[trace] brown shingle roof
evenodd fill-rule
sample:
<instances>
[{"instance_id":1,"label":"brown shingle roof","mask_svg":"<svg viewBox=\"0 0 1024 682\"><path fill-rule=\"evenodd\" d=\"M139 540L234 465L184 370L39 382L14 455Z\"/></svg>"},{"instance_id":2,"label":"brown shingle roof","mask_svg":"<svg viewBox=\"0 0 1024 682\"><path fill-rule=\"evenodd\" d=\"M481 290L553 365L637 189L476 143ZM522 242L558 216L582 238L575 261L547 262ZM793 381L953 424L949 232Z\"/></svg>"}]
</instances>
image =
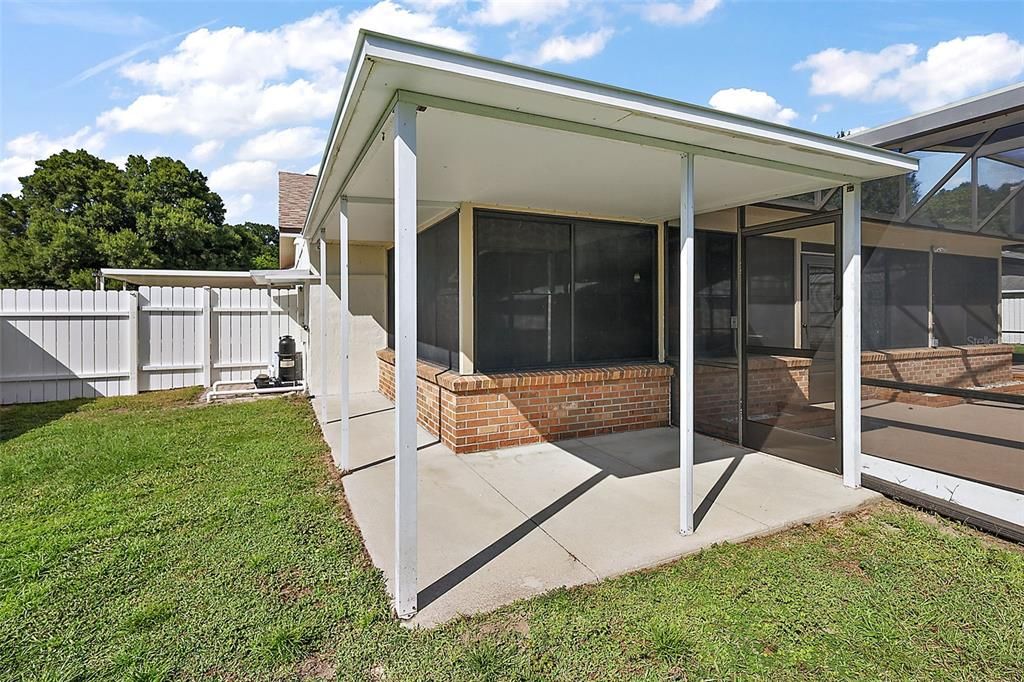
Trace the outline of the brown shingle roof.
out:
<instances>
[{"instance_id":1,"label":"brown shingle roof","mask_svg":"<svg viewBox=\"0 0 1024 682\"><path fill-rule=\"evenodd\" d=\"M304 225L314 191L316 186L317 176L311 175L279 171L279 230L283 233L294 232L300 232Z\"/></svg>"}]
</instances>

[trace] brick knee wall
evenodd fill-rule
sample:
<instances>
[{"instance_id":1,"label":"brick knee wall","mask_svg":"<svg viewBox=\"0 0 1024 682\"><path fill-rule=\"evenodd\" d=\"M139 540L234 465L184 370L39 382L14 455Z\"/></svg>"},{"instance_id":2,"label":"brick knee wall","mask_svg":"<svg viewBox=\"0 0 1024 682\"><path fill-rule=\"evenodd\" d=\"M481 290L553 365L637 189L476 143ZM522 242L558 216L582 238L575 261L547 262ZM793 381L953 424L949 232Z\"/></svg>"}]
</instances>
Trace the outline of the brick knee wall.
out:
<instances>
[{"instance_id":1,"label":"brick knee wall","mask_svg":"<svg viewBox=\"0 0 1024 682\"><path fill-rule=\"evenodd\" d=\"M918 348L883 351L866 351L862 353L862 377L954 388L984 388L997 391L1016 392L1012 370L1012 347L1003 344L944 348ZM778 356L749 356L748 415L773 415L783 410L794 412L809 405L810 359ZM738 371L736 367L697 364L695 368L695 425L699 431L733 440L737 438L736 423L738 416ZM964 400L956 397L918 393L867 386L862 386L862 398L879 399L936 407L958 404Z\"/></svg>"},{"instance_id":2,"label":"brick knee wall","mask_svg":"<svg viewBox=\"0 0 1024 682\"><path fill-rule=\"evenodd\" d=\"M417 422L432 435L439 436L440 432L441 398L443 392L434 380L435 376L444 370L419 361L417 368ZM392 351L390 363L379 359L379 367L378 386L379 392L392 401L395 399L395 386L393 356Z\"/></svg>"},{"instance_id":3,"label":"brick knee wall","mask_svg":"<svg viewBox=\"0 0 1024 682\"><path fill-rule=\"evenodd\" d=\"M738 368L734 366L694 364L694 426L697 431L733 441L738 441Z\"/></svg>"},{"instance_id":4,"label":"brick knee wall","mask_svg":"<svg viewBox=\"0 0 1024 682\"><path fill-rule=\"evenodd\" d=\"M975 388L1014 393L1020 389L1010 385L1015 381L1013 374L1012 346L1004 344L990 344L955 347L902 349L864 352L862 356L862 377L951 388ZM884 400L933 407L946 407L963 403L964 399L958 397L869 386L862 386L862 398Z\"/></svg>"},{"instance_id":5,"label":"brick knee wall","mask_svg":"<svg viewBox=\"0 0 1024 682\"><path fill-rule=\"evenodd\" d=\"M669 420L671 368L663 365L633 365L624 367L463 376L420 361L417 367L417 422L456 452L470 452L536 442L667 425ZM998 344L952 348L921 348L862 352L862 375L866 377L950 387L985 387L1003 391L1012 380L1012 346ZM749 357L748 414L773 415L783 411L795 412L808 405L810 359L774 356ZM698 364L694 367L695 427L700 432L734 441L738 438L738 368ZM938 407L961 402L960 398L928 395L864 386L861 393L864 399L876 398ZM386 349L379 352L379 392L394 400L394 352Z\"/></svg>"},{"instance_id":6,"label":"brick knee wall","mask_svg":"<svg viewBox=\"0 0 1024 682\"><path fill-rule=\"evenodd\" d=\"M666 365L629 365L600 368L574 369L464 376L418 361L417 416L420 424L456 453L467 453L544 441L550 441L668 425L672 368ZM394 353L389 348L378 352L380 374L379 383L381 393L394 400Z\"/></svg>"},{"instance_id":7,"label":"brick knee wall","mask_svg":"<svg viewBox=\"0 0 1024 682\"><path fill-rule=\"evenodd\" d=\"M957 347L900 349L887 351L867 351L862 354L862 377L955 388L977 388L1008 383L1012 382L1012 346L1003 344L990 344Z\"/></svg>"}]
</instances>

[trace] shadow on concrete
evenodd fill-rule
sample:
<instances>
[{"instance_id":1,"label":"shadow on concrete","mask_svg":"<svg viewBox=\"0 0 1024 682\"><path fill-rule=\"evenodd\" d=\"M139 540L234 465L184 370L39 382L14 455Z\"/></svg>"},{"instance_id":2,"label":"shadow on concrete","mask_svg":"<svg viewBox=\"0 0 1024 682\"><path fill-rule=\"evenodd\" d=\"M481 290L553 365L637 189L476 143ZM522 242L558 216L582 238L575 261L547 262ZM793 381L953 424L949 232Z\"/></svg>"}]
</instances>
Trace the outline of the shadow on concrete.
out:
<instances>
[{"instance_id":1,"label":"shadow on concrete","mask_svg":"<svg viewBox=\"0 0 1024 682\"><path fill-rule=\"evenodd\" d=\"M565 441L556 446L598 468L597 472L561 496L419 592L418 597L420 608L424 608L483 568L533 531L538 529L543 531L540 526L609 477L624 478L670 470L678 467L678 450L674 451L675 463L669 457L659 456L642 467L624 460L584 441ZM747 452L736 447L731 454L726 448L705 448L702 458L695 455L695 464L731 458L730 463L694 511L694 528L698 528L734 474ZM597 442L609 437L596 437ZM620 437L628 434L616 434Z\"/></svg>"}]
</instances>

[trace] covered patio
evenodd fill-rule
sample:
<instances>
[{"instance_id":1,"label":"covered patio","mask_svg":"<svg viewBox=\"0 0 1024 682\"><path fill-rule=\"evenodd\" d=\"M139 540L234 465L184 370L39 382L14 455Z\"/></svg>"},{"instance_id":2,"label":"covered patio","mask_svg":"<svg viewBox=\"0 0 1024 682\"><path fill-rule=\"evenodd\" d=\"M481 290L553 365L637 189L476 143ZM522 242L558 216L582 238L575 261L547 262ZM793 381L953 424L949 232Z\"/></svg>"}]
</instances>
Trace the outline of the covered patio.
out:
<instances>
[{"instance_id":1,"label":"covered patio","mask_svg":"<svg viewBox=\"0 0 1024 682\"><path fill-rule=\"evenodd\" d=\"M434 622L565 584L576 584L657 563L720 541L733 541L857 506L871 497L860 491L860 182L915 170L917 163L900 154L647 95L363 31L356 48L303 233L318 254L323 290L333 269L341 273L337 304L319 296L319 355L312 364L319 412L371 553L388 575L398 617ZM837 295L828 310L835 373L827 467L843 478L695 435L694 350L695 216L842 185L833 246ZM390 245L388 318L393 350L382 350L380 388L391 397L349 395L350 316L337 314L336 345L328 343L329 304L349 311L349 246ZM665 277L669 260L679 274L670 291ZM336 266L327 259L330 244L339 246ZM666 313L672 298L679 302L676 320ZM725 325L744 330L743 315Z\"/></svg>"},{"instance_id":2,"label":"covered patio","mask_svg":"<svg viewBox=\"0 0 1024 682\"><path fill-rule=\"evenodd\" d=\"M428 628L462 615L489 611L516 600L531 597L553 589L589 583L669 561L717 544L737 542L857 509L881 497L868 489L844 487L840 478L818 470L701 435L695 436L693 476L696 534L680 535L676 519L680 479L677 429L663 428L457 455L421 427L417 429L418 485L420 492L418 566L419 570L418 611L410 623ZM351 459L349 473L343 477L344 492L374 564L388 576L388 590L394 595L394 428L395 406L377 392L351 396ZM340 399L327 401L324 432L330 446L338 448Z\"/></svg>"}]
</instances>

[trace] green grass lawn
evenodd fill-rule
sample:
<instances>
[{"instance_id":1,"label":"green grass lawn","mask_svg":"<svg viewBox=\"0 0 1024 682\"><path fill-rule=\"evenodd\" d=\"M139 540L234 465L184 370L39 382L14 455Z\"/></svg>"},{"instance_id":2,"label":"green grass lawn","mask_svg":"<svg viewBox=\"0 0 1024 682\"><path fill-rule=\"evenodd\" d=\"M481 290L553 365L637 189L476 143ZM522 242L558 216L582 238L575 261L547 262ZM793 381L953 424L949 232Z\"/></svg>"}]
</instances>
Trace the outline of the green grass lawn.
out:
<instances>
[{"instance_id":1,"label":"green grass lawn","mask_svg":"<svg viewBox=\"0 0 1024 682\"><path fill-rule=\"evenodd\" d=\"M1024 553L974 532L891 503L839 521L818 524L742 545L717 547L667 566L594 585L551 594L431 631L408 631L391 618L382 575L369 564L344 502L308 403L283 398L209 407L194 405L195 391L16 407L0 410L0 680L169 679L516 680L645 679L884 679L1019 680L1024 674Z\"/></svg>"}]
</instances>

